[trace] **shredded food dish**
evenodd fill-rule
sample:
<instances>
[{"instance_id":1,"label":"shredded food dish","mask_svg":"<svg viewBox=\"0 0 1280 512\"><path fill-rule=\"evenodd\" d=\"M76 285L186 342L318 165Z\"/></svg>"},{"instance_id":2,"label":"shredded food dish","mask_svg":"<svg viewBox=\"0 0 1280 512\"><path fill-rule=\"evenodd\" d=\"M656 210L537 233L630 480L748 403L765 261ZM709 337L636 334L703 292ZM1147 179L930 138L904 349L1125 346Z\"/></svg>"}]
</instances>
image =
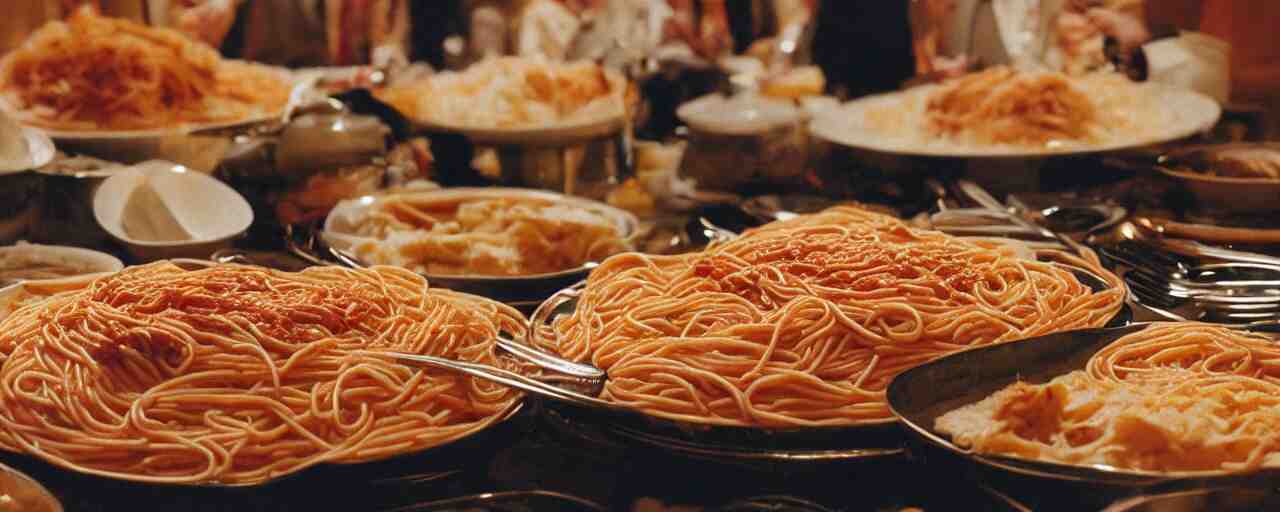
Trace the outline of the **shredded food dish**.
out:
<instances>
[{"instance_id":1,"label":"shredded food dish","mask_svg":"<svg viewBox=\"0 0 1280 512\"><path fill-rule=\"evenodd\" d=\"M623 86L610 80L604 68L592 62L559 63L532 57L501 57L484 60L460 72L446 71L419 81L391 86L378 92L378 97L412 118L450 126L462 126L476 128L537 128L571 121L600 119L622 115Z\"/></svg>"},{"instance_id":2,"label":"shredded food dish","mask_svg":"<svg viewBox=\"0 0 1280 512\"><path fill-rule=\"evenodd\" d=\"M653 256L631 253L611 257L591 273L573 314L557 316L550 327L538 330L535 343L573 360L588 361L610 374L602 397L665 418L704 424L751 426L849 425L891 419L883 392L892 377L903 370L965 348L1107 323L1122 306L1123 292L1120 286L1096 293L1063 267L1028 257L1013 246L967 240L932 231L914 229L894 217L843 206L762 227L700 253L675 256ZM1060 255L1117 283L1118 279L1089 260Z\"/></svg>"},{"instance_id":3,"label":"shredded food dish","mask_svg":"<svg viewBox=\"0 0 1280 512\"><path fill-rule=\"evenodd\" d=\"M1061 73L1025 71L1004 67L994 67L950 80L939 85L925 86L893 94L892 101L883 101L865 112L866 126L888 137L915 140L922 144L967 147L1084 147L1141 139L1168 127L1176 121L1176 115L1147 92L1149 85L1135 83L1116 73L1098 73L1073 77Z\"/></svg>"},{"instance_id":4,"label":"shredded food dish","mask_svg":"<svg viewBox=\"0 0 1280 512\"><path fill-rule=\"evenodd\" d=\"M970 136L978 142L1041 145L1056 140L1076 140L1095 141L1102 115L1084 91L1072 85L1068 76L1056 73L1021 73L1007 67L997 67L955 79L929 97L926 109L926 118L930 134L946 137Z\"/></svg>"},{"instance_id":5,"label":"shredded food dish","mask_svg":"<svg viewBox=\"0 0 1280 512\"><path fill-rule=\"evenodd\" d=\"M631 248L620 226L613 220L597 211L573 204L562 204L551 200L520 197L437 198L411 194L385 196L369 209L364 217L356 220L354 234L367 240L354 246L354 253L364 262L399 266L430 275L517 276L558 272L576 268Z\"/></svg>"},{"instance_id":6,"label":"shredded food dish","mask_svg":"<svg viewBox=\"0 0 1280 512\"><path fill-rule=\"evenodd\" d=\"M1280 465L1280 346L1266 338L1207 323L1158 324L1119 339L1090 359L1085 369L1057 377L1046 384L1016 383L987 398L939 417L936 426L959 446L984 454L999 454L1075 465L1103 465L1117 468L1154 471L1240 471Z\"/></svg>"},{"instance_id":7,"label":"shredded food dish","mask_svg":"<svg viewBox=\"0 0 1280 512\"><path fill-rule=\"evenodd\" d=\"M504 417L520 396L508 388L446 372L425 372L356 351L393 351L430 355L514 369L515 363L497 356L494 341L499 332L523 333L525 322L516 310L486 299L429 287L423 277L393 266L354 270L318 266L296 274L233 264L187 272L165 261L128 269L23 306L0 322L0 448L37 457L58 466L100 476L155 483L248 485L259 483L321 463L356 463L417 451L459 439Z\"/></svg>"},{"instance_id":8,"label":"shredded food dish","mask_svg":"<svg viewBox=\"0 0 1280 512\"><path fill-rule=\"evenodd\" d=\"M23 45L0 60L0 92L24 123L62 131L101 131L173 128L196 124L242 121L280 111L288 101L291 86L278 71L258 65L221 59L217 51L170 29L148 27L131 21L100 16L86 6L64 21L50 22L31 35Z\"/></svg>"}]
</instances>

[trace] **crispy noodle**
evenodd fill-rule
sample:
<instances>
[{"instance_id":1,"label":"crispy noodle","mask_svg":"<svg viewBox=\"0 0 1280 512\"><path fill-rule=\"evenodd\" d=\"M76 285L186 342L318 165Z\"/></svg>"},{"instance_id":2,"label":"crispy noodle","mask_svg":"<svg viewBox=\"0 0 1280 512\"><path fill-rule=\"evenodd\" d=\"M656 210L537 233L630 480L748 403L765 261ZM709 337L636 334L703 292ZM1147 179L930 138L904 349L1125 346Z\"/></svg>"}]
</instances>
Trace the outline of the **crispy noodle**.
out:
<instances>
[{"instance_id":1,"label":"crispy noodle","mask_svg":"<svg viewBox=\"0 0 1280 512\"><path fill-rule=\"evenodd\" d=\"M24 306L0 322L0 448L37 457L59 466L96 475L156 483L254 484L322 463L357 463L415 451L456 440L495 422L513 407L519 395L505 387L444 372L419 371L384 359L354 354L354 350L392 350L511 367L496 355L494 340L499 331L522 334L525 322L517 310L486 299L429 287L421 277L402 269L383 266L361 271L319 266L296 274L231 264L190 272L164 262L129 269Z\"/></svg>"},{"instance_id":2,"label":"crispy noodle","mask_svg":"<svg viewBox=\"0 0 1280 512\"><path fill-rule=\"evenodd\" d=\"M451 125L490 128L533 127L547 126L567 121L604 118L622 114L622 86L610 80L604 68L592 62L559 63L531 57L501 57L481 61L462 71L443 72L420 81L392 86L379 92L378 97L413 118Z\"/></svg>"},{"instance_id":3,"label":"crispy noodle","mask_svg":"<svg viewBox=\"0 0 1280 512\"><path fill-rule=\"evenodd\" d=\"M464 200L429 198L405 194L386 196L368 209L365 216L355 220L354 234L367 239L352 248L362 261L399 266L430 275L466 275L515 276L557 272L575 268L630 249L630 244L615 221L599 212L571 204L561 204L545 199L517 198L473 198Z\"/></svg>"},{"instance_id":4,"label":"crispy noodle","mask_svg":"<svg viewBox=\"0 0 1280 512\"><path fill-rule=\"evenodd\" d=\"M895 218L850 207L837 208L767 225L698 254L659 257L630 253L610 258L592 273L572 315L559 316L548 333L539 331L536 342L571 359L589 361L610 374L603 397L662 417L706 424L781 426L846 425L891 418L883 393L891 377L904 370L958 350L1070 329L1105 325L1120 308L1124 293L1119 287L1095 293L1060 266L1018 256L1011 246L966 240L937 232L914 229ZM1088 260L1060 255L1076 264L1087 266L1116 285L1119 279Z\"/></svg>"},{"instance_id":5,"label":"crispy noodle","mask_svg":"<svg viewBox=\"0 0 1280 512\"><path fill-rule=\"evenodd\" d=\"M1204 323L1158 324L1121 338L1092 357L1084 370L1067 374L1040 385L1018 382L978 402L938 417L937 426L960 446L980 452L1083 465L1101 464L1119 468L1158 471L1239 471L1280 465L1280 347L1266 338Z\"/></svg>"},{"instance_id":6,"label":"crispy noodle","mask_svg":"<svg viewBox=\"0 0 1280 512\"><path fill-rule=\"evenodd\" d=\"M76 11L66 22L50 22L31 35L27 41L0 61L0 91L25 123L61 130L123 130L177 127L187 124L238 121L279 111L288 100L289 85L278 73L257 65L222 60L214 49L190 40L175 30L147 27L131 21L100 16L88 7Z\"/></svg>"}]
</instances>

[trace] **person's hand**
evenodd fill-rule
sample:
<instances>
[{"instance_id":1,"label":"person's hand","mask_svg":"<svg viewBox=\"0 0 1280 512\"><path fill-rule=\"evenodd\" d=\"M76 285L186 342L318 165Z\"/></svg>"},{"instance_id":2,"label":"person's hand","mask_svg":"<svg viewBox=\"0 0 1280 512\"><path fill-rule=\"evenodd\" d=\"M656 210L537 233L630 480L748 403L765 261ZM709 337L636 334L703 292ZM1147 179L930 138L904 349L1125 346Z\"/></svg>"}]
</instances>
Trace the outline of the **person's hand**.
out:
<instances>
[{"instance_id":1,"label":"person's hand","mask_svg":"<svg viewBox=\"0 0 1280 512\"><path fill-rule=\"evenodd\" d=\"M903 86L910 87L923 84L943 81L961 76L971 71L977 64L977 60L967 55L960 55L955 57L937 56L931 59L931 72L917 75L906 82Z\"/></svg>"},{"instance_id":2,"label":"person's hand","mask_svg":"<svg viewBox=\"0 0 1280 512\"><path fill-rule=\"evenodd\" d=\"M1119 44L1121 51L1127 55L1151 40L1152 36L1142 20L1136 17L1112 10L1100 8L1088 9L1086 17L1106 35L1114 39Z\"/></svg>"},{"instance_id":3,"label":"person's hand","mask_svg":"<svg viewBox=\"0 0 1280 512\"><path fill-rule=\"evenodd\" d=\"M190 36L215 48L219 47L231 28L235 20L237 0L211 0L183 10L176 21L176 28Z\"/></svg>"}]
</instances>

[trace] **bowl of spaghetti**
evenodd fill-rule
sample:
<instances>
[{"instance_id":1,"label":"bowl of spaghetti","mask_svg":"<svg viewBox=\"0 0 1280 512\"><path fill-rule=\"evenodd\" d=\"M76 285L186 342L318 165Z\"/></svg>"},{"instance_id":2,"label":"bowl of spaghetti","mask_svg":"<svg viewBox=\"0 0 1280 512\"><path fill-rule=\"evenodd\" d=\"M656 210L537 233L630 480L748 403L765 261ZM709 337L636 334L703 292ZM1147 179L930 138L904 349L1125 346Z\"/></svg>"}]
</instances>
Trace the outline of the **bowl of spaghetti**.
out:
<instances>
[{"instance_id":1,"label":"bowl of spaghetti","mask_svg":"<svg viewBox=\"0 0 1280 512\"><path fill-rule=\"evenodd\" d=\"M194 130L247 124L279 116L288 102L293 84L286 72L258 64L222 59L216 50L169 29L149 27L127 20L100 16L88 8L79 9L65 21L50 22L32 34L21 46L0 59L0 99L23 124L44 129L65 150L74 150L127 162L163 157L184 151L192 154L181 163L190 163L207 152L217 152L215 147L191 149L192 140L177 138Z\"/></svg>"},{"instance_id":2,"label":"bowl of spaghetti","mask_svg":"<svg viewBox=\"0 0 1280 512\"><path fill-rule=\"evenodd\" d=\"M1222 111L1214 100L1196 92L1157 83L1135 83L1115 73L1097 73L1075 77L1053 72L1026 71L997 67L936 84L924 85L902 91L858 99L816 117L809 127L814 135L838 145L889 154L942 157L1034 157L1099 152L1155 144L1184 138L1214 126Z\"/></svg>"},{"instance_id":3,"label":"bowl of spaghetti","mask_svg":"<svg viewBox=\"0 0 1280 512\"><path fill-rule=\"evenodd\" d=\"M605 258L631 249L639 224L631 213L594 201L548 192L507 188L455 188L393 193L345 201L334 208L324 222L323 237L330 246L349 253L363 264L383 264L401 266L422 274L441 286L509 301L539 301L562 288L585 277L589 270Z\"/></svg>"},{"instance_id":4,"label":"bowl of spaghetti","mask_svg":"<svg viewBox=\"0 0 1280 512\"><path fill-rule=\"evenodd\" d=\"M733 429L785 435L824 432L823 439L806 442L811 447L829 446L851 437L836 434L892 427L894 420L885 400L885 387L902 370L972 347L1012 341L1030 335L1107 324L1121 311L1125 293L1116 277L1098 266L1095 258L1060 256L1101 276L1110 287L1095 291L1063 266L1037 260L1013 243L973 241L913 228L896 218L852 207L838 207L766 225L697 253L675 256L653 256L631 253L611 257L593 271L567 308L561 297L553 297L534 315L531 343L568 359L589 362L609 373L602 398L637 409L651 417L684 425L691 431Z\"/></svg>"},{"instance_id":5,"label":"bowl of spaghetti","mask_svg":"<svg viewBox=\"0 0 1280 512\"><path fill-rule=\"evenodd\" d=\"M0 321L0 376L12 383L48 382L44 385L16 384L1 391L6 406L0 414L0 449L37 458L60 468L101 477L153 484L245 486L262 484L322 465L352 465L436 448L472 436L509 417L519 408L521 394L504 387L449 373L422 372L360 352L395 350L515 369L516 362L498 354L494 342L499 332L524 333L525 321L516 310L487 299L431 287L421 276L392 266L357 270L320 266L295 273L225 263L189 270L164 261L41 291L28 288L53 286L38 282L22 283L19 306Z\"/></svg>"}]
</instances>

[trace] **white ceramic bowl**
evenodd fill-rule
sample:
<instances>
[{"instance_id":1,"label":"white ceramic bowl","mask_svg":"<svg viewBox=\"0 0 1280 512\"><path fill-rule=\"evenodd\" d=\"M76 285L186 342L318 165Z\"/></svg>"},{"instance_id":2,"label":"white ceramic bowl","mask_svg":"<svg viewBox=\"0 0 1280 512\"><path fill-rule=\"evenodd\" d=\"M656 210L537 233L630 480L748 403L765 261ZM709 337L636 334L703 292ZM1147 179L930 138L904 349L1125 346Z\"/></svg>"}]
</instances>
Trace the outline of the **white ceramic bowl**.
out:
<instances>
[{"instance_id":1,"label":"white ceramic bowl","mask_svg":"<svg viewBox=\"0 0 1280 512\"><path fill-rule=\"evenodd\" d=\"M168 162L150 161L130 167L103 181L94 196L93 203L94 216L100 226L114 238L122 243L134 257L144 262L170 258L206 258L216 251L229 246L234 238L246 231L253 222L253 212L251 206L239 193L217 179ZM123 224L126 207L131 196L138 187L148 182L172 214L175 221L190 234L190 239L178 241L151 241L134 239L127 234Z\"/></svg>"}]
</instances>

